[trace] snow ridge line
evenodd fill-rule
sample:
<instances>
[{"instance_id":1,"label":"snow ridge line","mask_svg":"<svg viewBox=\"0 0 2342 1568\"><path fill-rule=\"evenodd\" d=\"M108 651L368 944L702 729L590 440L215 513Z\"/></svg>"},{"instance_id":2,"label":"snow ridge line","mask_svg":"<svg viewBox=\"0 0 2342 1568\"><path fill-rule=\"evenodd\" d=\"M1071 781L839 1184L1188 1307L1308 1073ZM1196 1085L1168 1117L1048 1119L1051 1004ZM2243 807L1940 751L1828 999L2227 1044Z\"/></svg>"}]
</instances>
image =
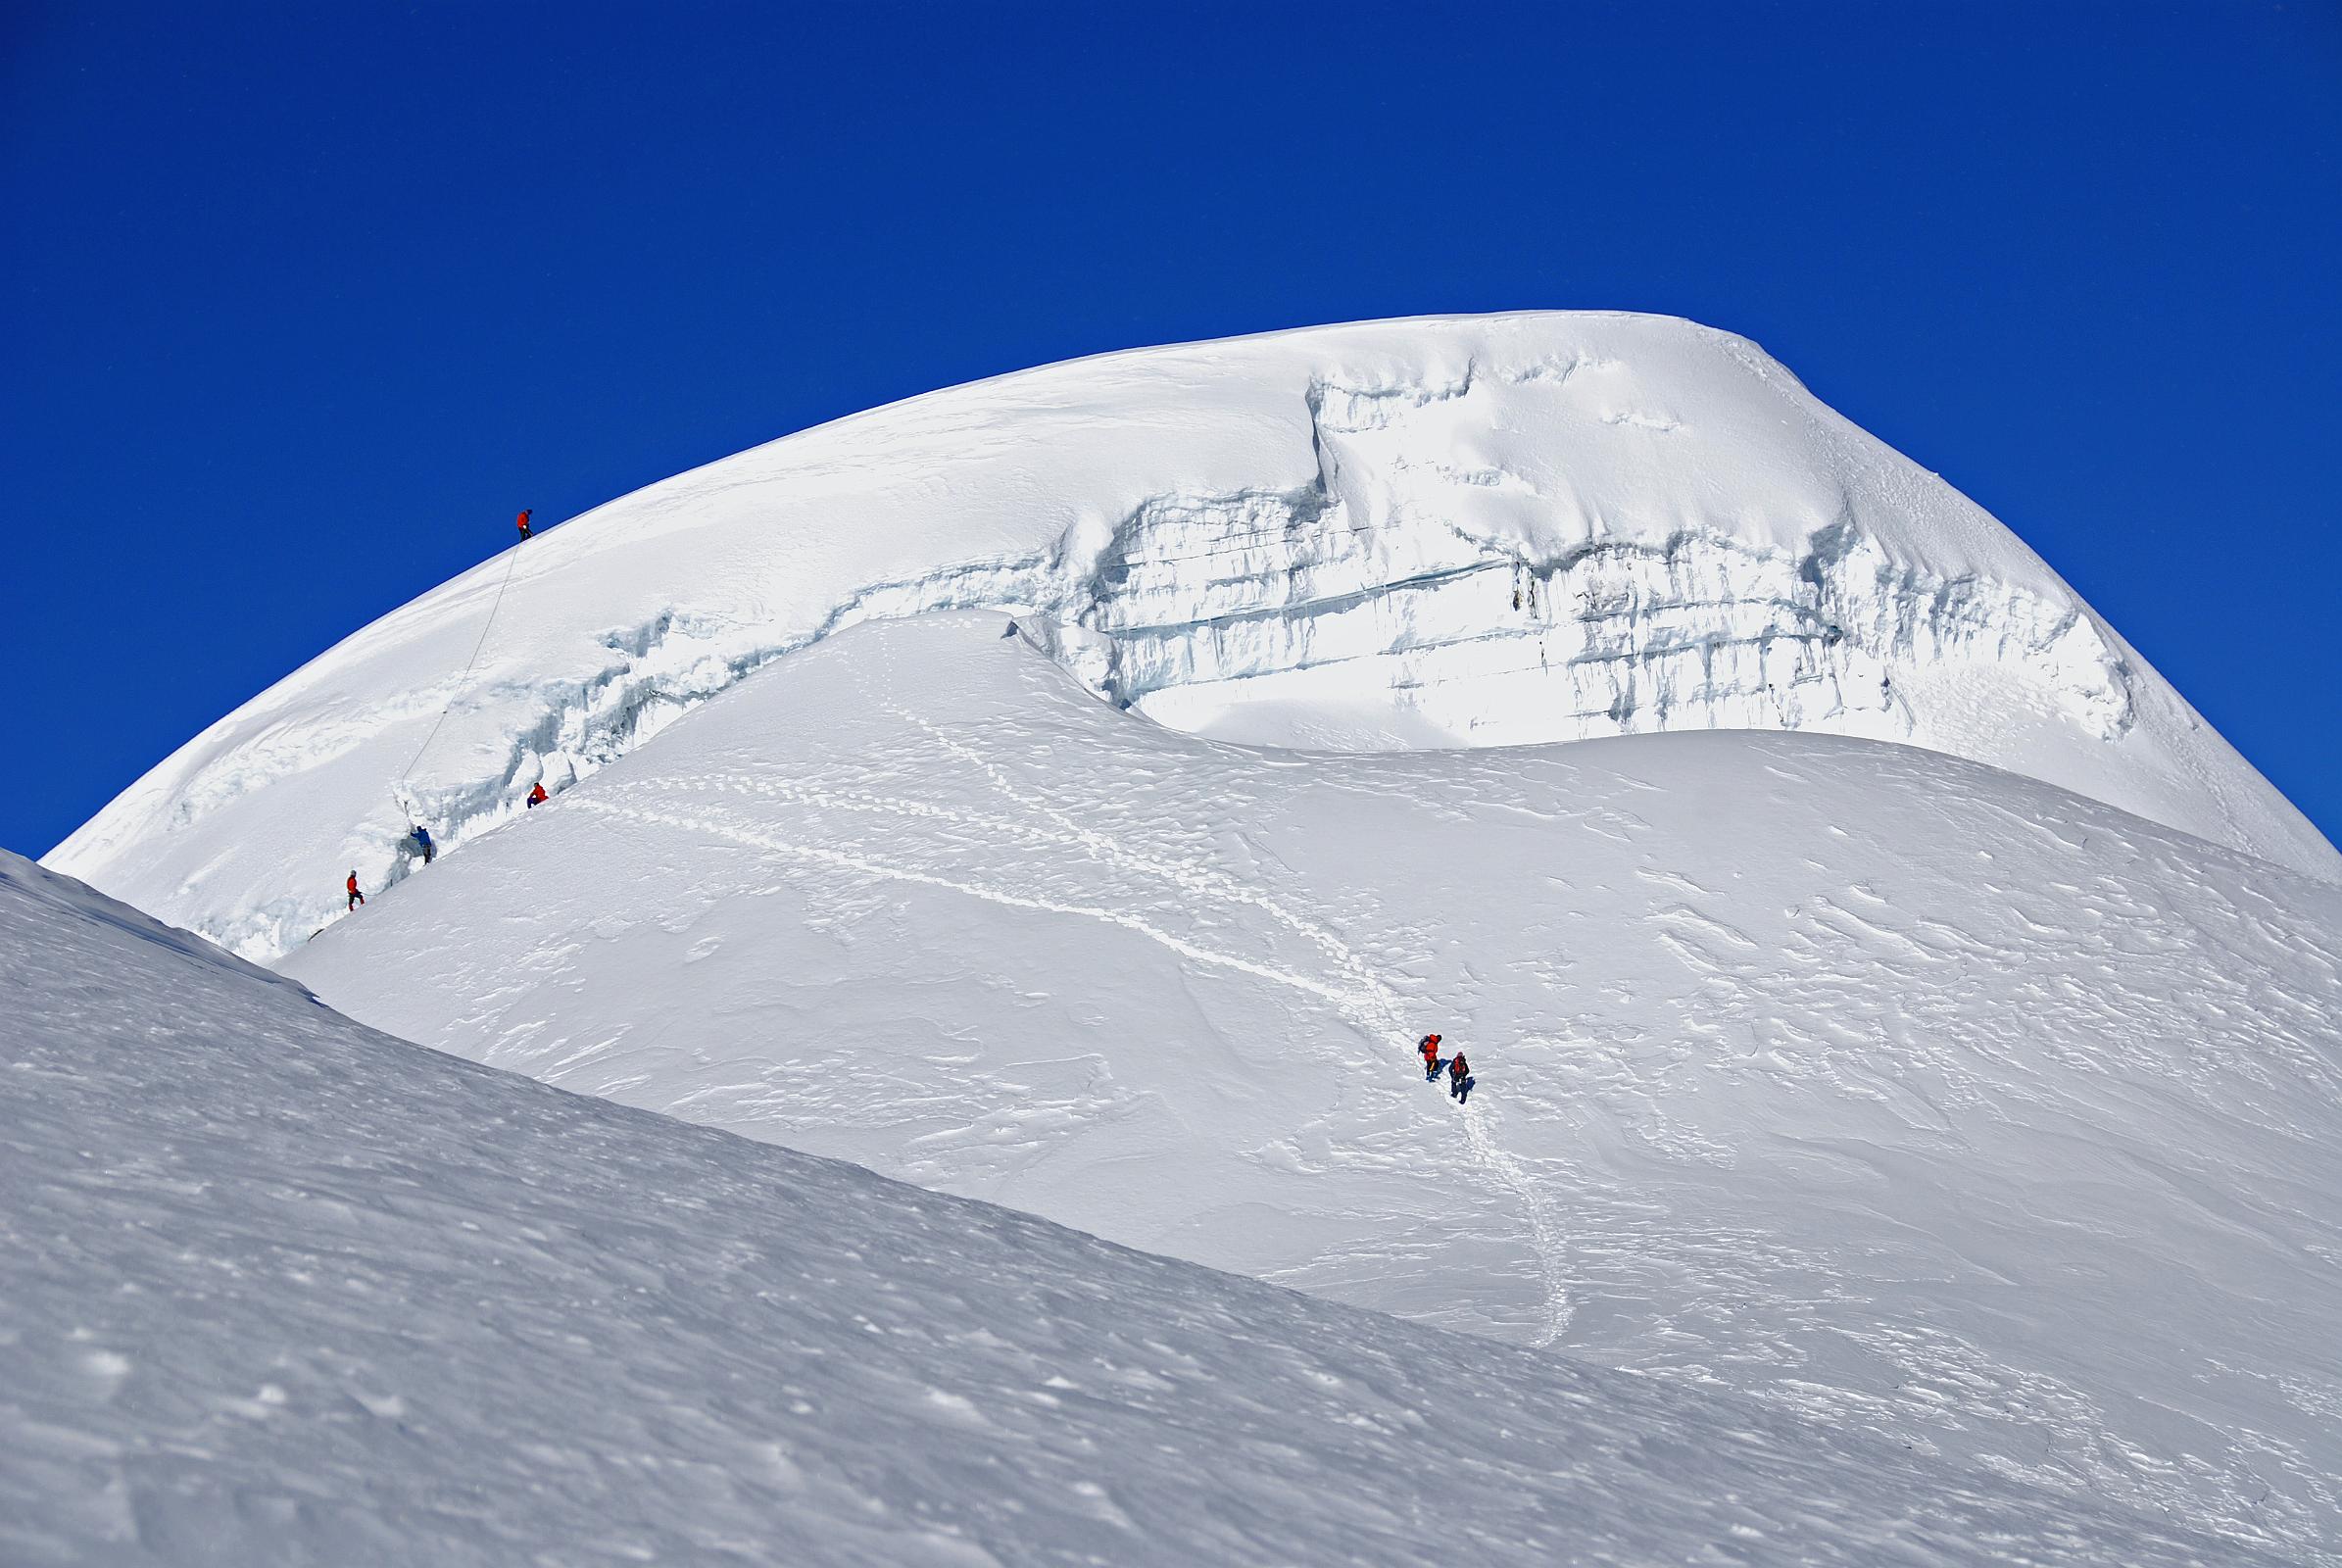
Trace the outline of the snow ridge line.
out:
<instances>
[{"instance_id":1,"label":"snow ridge line","mask_svg":"<svg viewBox=\"0 0 2342 1568\"><path fill-rule=\"evenodd\" d=\"M885 711L919 728L944 750L981 771L997 792L1048 818L1101 858L1164 877L1195 895L1256 906L1323 950L1359 991L1335 999L1336 1008L1371 1038L1379 1035L1396 1048L1406 1047L1408 1031L1400 1019L1397 997L1375 969L1330 928L1293 912L1269 895L1247 887L1222 871L1196 863L1168 861L1135 852L1119 841L1084 825L1015 784L998 766L922 716L892 704L882 704ZM1524 1210L1546 1297L1546 1323L1533 1343L1543 1348L1559 1341L1574 1313L1565 1267L1566 1249L1547 1200L1516 1159L1494 1141L1482 1115L1467 1103L1461 1106L1468 1148L1487 1181L1509 1192ZM1362 1016L1352 1003L1363 991L1371 1016Z\"/></svg>"}]
</instances>

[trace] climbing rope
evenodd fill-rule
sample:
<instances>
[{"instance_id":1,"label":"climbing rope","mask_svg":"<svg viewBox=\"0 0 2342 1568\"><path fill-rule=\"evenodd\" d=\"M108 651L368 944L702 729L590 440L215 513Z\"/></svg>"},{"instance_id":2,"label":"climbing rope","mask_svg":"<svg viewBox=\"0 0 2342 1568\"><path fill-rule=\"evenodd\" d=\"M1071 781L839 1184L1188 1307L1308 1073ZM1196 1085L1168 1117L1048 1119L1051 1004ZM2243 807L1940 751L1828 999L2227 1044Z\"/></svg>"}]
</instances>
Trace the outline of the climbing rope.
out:
<instances>
[{"instance_id":1,"label":"climbing rope","mask_svg":"<svg viewBox=\"0 0 2342 1568\"><path fill-rule=\"evenodd\" d=\"M414 820L405 786L435 739L477 663L492 630L514 569L521 547L516 543L508 551L508 564L475 646L446 704L392 789L393 796L412 827Z\"/></svg>"}]
</instances>

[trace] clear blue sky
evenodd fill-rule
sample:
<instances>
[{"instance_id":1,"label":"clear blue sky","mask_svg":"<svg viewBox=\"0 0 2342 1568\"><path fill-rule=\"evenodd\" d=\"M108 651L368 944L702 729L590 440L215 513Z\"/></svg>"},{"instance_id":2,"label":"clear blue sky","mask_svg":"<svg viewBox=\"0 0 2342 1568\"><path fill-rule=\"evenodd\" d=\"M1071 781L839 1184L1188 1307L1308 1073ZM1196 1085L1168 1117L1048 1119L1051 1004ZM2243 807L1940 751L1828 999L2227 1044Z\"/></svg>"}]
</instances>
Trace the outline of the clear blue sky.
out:
<instances>
[{"instance_id":1,"label":"clear blue sky","mask_svg":"<svg viewBox=\"0 0 2342 1568\"><path fill-rule=\"evenodd\" d=\"M1376 316L1559 306L1674 312L1754 336L1841 411L1978 498L2043 554L2332 837L2342 833L2330 631L2342 564L2342 9L2334 1L2091 4L1116 5L71 4L0 5L1 510L13 675L0 768L0 845L38 854L191 734L353 629L505 544L518 505L549 520L790 429L939 385L1099 350Z\"/></svg>"}]
</instances>

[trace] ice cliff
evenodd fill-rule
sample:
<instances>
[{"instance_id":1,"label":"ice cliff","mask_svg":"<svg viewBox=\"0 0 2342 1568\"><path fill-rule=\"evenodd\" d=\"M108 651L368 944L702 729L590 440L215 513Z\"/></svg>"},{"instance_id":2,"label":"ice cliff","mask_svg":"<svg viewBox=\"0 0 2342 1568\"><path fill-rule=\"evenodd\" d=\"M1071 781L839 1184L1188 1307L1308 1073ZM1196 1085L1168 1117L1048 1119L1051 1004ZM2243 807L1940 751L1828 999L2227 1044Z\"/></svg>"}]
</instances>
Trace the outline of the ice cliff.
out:
<instances>
[{"instance_id":1,"label":"ice cliff","mask_svg":"<svg viewBox=\"0 0 2342 1568\"><path fill-rule=\"evenodd\" d=\"M944 609L1000 609L1098 694L1166 725L1243 743L1357 751L1516 744L1686 728L1800 729L1897 740L2030 775L2324 879L2342 879L2342 858L2032 552L1965 497L1832 413L1748 341L1678 319L1608 314L1537 314L1366 323L1105 356L949 389L798 434L612 501L369 625L195 738L52 853L47 862L255 957L274 956L333 916L345 868L371 886L403 875L406 810L455 847L512 817L536 780L558 789L643 743L667 721L767 662L857 621Z\"/></svg>"}]
</instances>

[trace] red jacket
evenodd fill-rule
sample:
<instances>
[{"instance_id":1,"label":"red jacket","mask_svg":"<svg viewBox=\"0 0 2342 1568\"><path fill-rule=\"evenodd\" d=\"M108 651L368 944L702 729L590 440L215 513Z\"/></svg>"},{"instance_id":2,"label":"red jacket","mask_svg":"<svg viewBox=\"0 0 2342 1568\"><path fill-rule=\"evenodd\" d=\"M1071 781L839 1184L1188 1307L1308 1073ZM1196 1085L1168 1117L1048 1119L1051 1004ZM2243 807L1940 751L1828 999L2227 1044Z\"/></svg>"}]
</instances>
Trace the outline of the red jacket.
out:
<instances>
[{"instance_id":1,"label":"red jacket","mask_svg":"<svg viewBox=\"0 0 2342 1568\"><path fill-rule=\"evenodd\" d=\"M353 894L359 892L358 880L354 872L346 878L346 890Z\"/></svg>"}]
</instances>

